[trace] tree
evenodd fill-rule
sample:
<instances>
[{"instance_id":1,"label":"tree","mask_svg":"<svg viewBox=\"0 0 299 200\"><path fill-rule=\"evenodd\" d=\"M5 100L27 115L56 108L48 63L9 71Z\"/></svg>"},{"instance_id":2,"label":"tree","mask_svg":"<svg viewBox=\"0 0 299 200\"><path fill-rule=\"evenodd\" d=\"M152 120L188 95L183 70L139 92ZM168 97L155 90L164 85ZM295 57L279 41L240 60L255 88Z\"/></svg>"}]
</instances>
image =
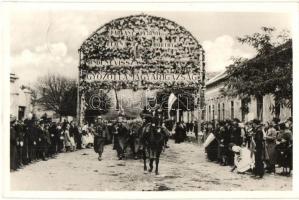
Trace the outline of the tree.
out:
<instances>
[{"instance_id":1,"label":"tree","mask_svg":"<svg viewBox=\"0 0 299 200\"><path fill-rule=\"evenodd\" d=\"M35 90L37 94L37 103L42 106L47 110L51 110L54 111L61 116L76 116L77 96L77 85L75 80L67 78L61 75L55 74L49 74L44 76L39 77L35 85Z\"/></svg>"},{"instance_id":2,"label":"tree","mask_svg":"<svg viewBox=\"0 0 299 200\"><path fill-rule=\"evenodd\" d=\"M227 67L227 80L225 86L222 90L222 94L229 96L239 96L246 103L242 105L246 111L246 105L251 96L254 96L259 102L264 95L270 94L274 96L275 104L272 108L277 109L281 106L286 106L292 109L292 42L286 31L283 32L277 36L274 36L275 28L262 27L261 33L256 33L237 38L240 43L249 45L256 49L257 53L253 59L233 58L234 63Z\"/></svg>"}]
</instances>

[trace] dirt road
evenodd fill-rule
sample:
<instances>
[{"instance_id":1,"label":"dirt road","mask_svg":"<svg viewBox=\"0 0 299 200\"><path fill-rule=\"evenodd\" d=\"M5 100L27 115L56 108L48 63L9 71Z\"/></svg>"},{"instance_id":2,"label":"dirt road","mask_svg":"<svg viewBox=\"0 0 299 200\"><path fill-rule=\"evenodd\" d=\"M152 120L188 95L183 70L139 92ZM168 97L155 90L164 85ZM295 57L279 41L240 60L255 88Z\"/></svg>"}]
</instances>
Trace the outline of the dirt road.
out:
<instances>
[{"instance_id":1,"label":"dirt road","mask_svg":"<svg viewBox=\"0 0 299 200\"><path fill-rule=\"evenodd\" d=\"M191 143L174 144L171 140L170 147L162 154L160 162L160 175L157 176L153 173L144 173L142 160L138 160L128 159L119 161L116 156L116 152L112 149L112 145L105 146L105 151L101 162L97 161L97 156L92 149L85 149L70 153L60 153L57 158L46 161L40 161L30 165L16 172L11 172L11 184L12 190L32 190L55 191L158 191L168 190L179 191L200 191L223 190L228 191L232 190L236 191L243 190L292 190L292 177L285 177L278 175L271 175L267 174L263 179L259 180L254 179L248 174L241 175L234 172L230 172L230 167L226 166L221 166L215 163L207 161L203 148L197 144Z\"/></svg>"}]
</instances>

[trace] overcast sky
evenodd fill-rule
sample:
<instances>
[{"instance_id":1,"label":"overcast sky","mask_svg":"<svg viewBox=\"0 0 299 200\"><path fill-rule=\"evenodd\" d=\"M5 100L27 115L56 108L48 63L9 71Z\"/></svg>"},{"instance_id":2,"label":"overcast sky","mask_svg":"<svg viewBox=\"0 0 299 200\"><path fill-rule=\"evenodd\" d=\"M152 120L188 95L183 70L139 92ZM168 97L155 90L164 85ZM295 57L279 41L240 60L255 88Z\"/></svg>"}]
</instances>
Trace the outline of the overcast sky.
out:
<instances>
[{"instance_id":1,"label":"overcast sky","mask_svg":"<svg viewBox=\"0 0 299 200\"><path fill-rule=\"evenodd\" d=\"M17 10L17 12L12 12L10 18L10 44L12 63L12 71L16 73L24 83L35 82L36 78L49 72L54 72L61 73L70 77L76 78L78 71L78 49L84 40L94 31L101 26L113 19L134 14L140 14L141 12L127 12L79 11L43 11L38 12ZM206 52L207 71L211 72L224 70L231 62L230 57L235 56L250 57L254 56L255 51L247 46L239 44L236 39L237 36L241 36L259 31L261 26L271 26L275 27L279 30L286 29L291 30L291 15L280 13L243 13L197 12L146 12L146 14L160 16L174 21L188 30L199 40Z\"/></svg>"}]
</instances>

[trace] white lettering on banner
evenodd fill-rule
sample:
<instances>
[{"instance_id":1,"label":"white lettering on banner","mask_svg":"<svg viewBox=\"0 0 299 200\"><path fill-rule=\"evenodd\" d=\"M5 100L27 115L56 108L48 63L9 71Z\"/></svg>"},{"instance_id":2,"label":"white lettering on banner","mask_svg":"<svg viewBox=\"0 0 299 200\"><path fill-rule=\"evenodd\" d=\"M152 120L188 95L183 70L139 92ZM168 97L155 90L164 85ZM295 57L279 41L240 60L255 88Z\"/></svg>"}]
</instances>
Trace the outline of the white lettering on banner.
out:
<instances>
[{"instance_id":1,"label":"white lettering on banner","mask_svg":"<svg viewBox=\"0 0 299 200\"><path fill-rule=\"evenodd\" d=\"M86 79L87 82L98 81L140 81L144 80L145 81L158 82L177 81L196 82L201 79L200 78L199 74L187 73L189 74L184 74L166 73L168 74L162 73L149 73L143 74L133 73L129 74L125 73L120 73L100 72L92 72L87 74Z\"/></svg>"},{"instance_id":2,"label":"white lettering on banner","mask_svg":"<svg viewBox=\"0 0 299 200\"><path fill-rule=\"evenodd\" d=\"M140 59L120 59L114 58L116 59L109 60L91 59L87 60L86 62L87 66L92 67L96 67L111 66L115 66L124 67L124 66L128 67L132 66L133 67L138 65L147 66L154 65L149 63L145 63ZM183 67L188 65L187 60L180 60L182 61L175 60L176 64L180 67ZM169 59L167 60L168 62L169 60ZM164 60L166 61L166 59Z\"/></svg>"}]
</instances>

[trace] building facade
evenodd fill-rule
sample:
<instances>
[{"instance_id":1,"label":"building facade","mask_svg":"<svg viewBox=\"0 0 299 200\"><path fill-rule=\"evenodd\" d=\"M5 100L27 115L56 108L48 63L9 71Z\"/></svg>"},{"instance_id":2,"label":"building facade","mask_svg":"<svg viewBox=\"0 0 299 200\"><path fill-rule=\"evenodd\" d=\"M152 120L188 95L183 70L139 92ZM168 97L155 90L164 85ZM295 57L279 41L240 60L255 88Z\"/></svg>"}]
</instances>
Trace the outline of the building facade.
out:
<instances>
[{"instance_id":1,"label":"building facade","mask_svg":"<svg viewBox=\"0 0 299 200\"><path fill-rule=\"evenodd\" d=\"M33 107L31 103L31 91L24 87L20 85L19 80L19 79L16 74L12 73L10 75L10 113L15 116L16 116L18 120L20 120L27 116L33 109Z\"/></svg>"},{"instance_id":2,"label":"building facade","mask_svg":"<svg viewBox=\"0 0 299 200\"><path fill-rule=\"evenodd\" d=\"M275 117L279 117L283 122L287 119L292 116L291 110L285 107L281 107L278 116L274 113L272 108L275 104L273 96L269 95L265 95L260 104L253 96L248 104L248 110L244 111L242 108L242 100L238 97L228 97L222 95L221 90L224 86L227 77L225 71L208 81L206 85L206 95L205 102L206 100L205 113L205 121L218 120L223 120L237 118L244 122L250 121L255 118L260 120L264 122L269 122Z\"/></svg>"},{"instance_id":3,"label":"building facade","mask_svg":"<svg viewBox=\"0 0 299 200\"><path fill-rule=\"evenodd\" d=\"M232 97L224 96L221 91L224 87L228 77L225 71L210 79L206 84L205 103L205 121L218 120L223 120L237 118L242 121L245 122L249 121L253 119L258 119L265 123L271 121L274 117L278 117L281 121L285 121L287 119L292 116L292 110L286 107L280 106L274 110L275 104L274 97L271 95L264 95L261 99L257 100L255 97L251 97L249 103L242 101L238 96L234 98ZM280 53L284 53L291 50L292 46L290 42L283 45L284 49L280 50ZM276 110L276 113L273 111ZM290 59L290 63L292 62Z\"/></svg>"}]
</instances>

